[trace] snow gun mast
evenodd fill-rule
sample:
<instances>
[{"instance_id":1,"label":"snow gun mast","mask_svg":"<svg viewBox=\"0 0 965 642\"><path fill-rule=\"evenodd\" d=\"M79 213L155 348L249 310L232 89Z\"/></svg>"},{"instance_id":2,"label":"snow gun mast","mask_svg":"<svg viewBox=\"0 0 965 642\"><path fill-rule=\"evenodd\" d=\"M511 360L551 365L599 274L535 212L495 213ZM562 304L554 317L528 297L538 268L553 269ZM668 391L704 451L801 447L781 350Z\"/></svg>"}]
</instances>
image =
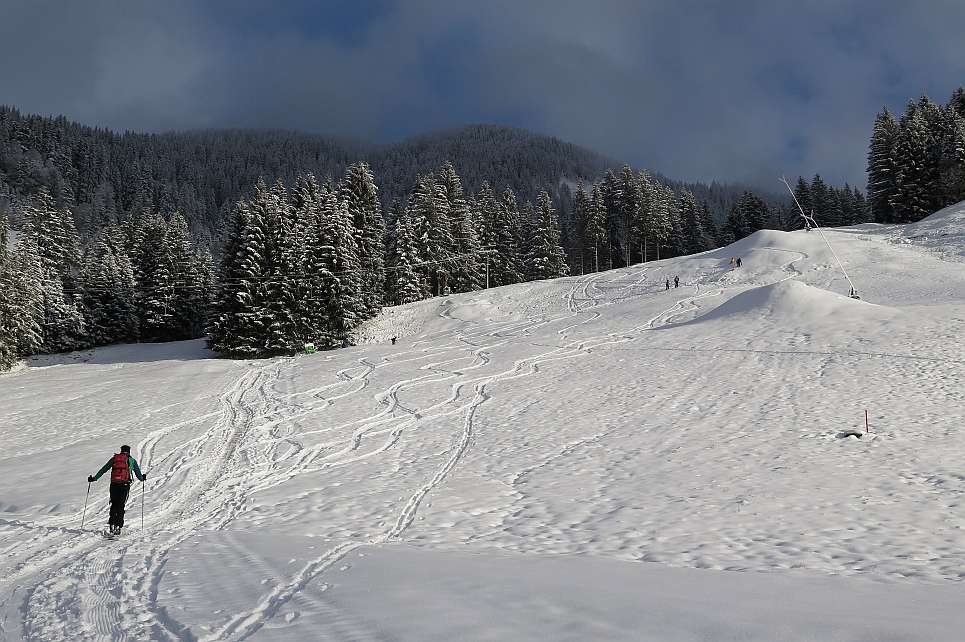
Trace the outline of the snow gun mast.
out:
<instances>
[{"instance_id":1,"label":"snow gun mast","mask_svg":"<svg viewBox=\"0 0 965 642\"><path fill-rule=\"evenodd\" d=\"M816 229L821 235L838 264L850 287L849 297L855 299L860 299L856 289L839 258L837 257L827 238L823 233L813 217L813 210L811 215L806 214L786 179L783 176L780 180L785 184L791 194L793 200L805 222L806 228L808 231L812 228Z\"/></svg>"}]
</instances>

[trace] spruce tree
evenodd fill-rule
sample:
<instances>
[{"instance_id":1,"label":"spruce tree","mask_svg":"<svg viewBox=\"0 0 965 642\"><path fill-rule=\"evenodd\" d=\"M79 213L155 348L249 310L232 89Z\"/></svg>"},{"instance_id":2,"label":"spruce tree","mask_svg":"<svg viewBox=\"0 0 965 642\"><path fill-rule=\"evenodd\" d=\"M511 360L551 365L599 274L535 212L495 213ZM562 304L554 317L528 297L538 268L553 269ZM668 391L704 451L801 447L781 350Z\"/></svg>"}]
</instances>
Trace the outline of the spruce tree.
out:
<instances>
[{"instance_id":1,"label":"spruce tree","mask_svg":"<svg viewBox=\"0 0 965 642\"><path fill-rule=\"evenodd\" d=\"M496 273L496 285L508 285L523 282L525 273L524 258L522 254L522 232L517 198L513 190L508 185L503 192L500 202L496 210L497 214L496 235L496 252L493 256Z\"/></svg>"},{"instance_id":2,"label":"spruce tree","mask_svg":"<svg viewBox=\"0 0 965 642\"><path fill-rule=\"evenodd\" d=\"M196 338L201 335L208 309L208 296L206 292L210 278L210 267L205 253L200 253L193 247L189 237L187 222L179 212L175 212L168 222L164 240L163 257L167 264L165 271L169 276L171 285L170 316L163 335L163 340L180 340Z\"/></svg>"},{"instance_id":3,"label":"spruce tree","mask_svg":"<svg viewBox=\"0 0 965 642\"><path fill-rule=\"evenodd\" d=\"M526 258L527 273L531 280L549 279L564 276L568 273L567 266L560 242L558 224L550 197L546 190L539 192L536 209L531 211L530 216L531 220L528 251Z\"/></svg>"},{"instance_id":4,"label":"spruce tree","mask_svg":"<svg viewBox=\"0 0 965 642\"><path fill-rule=\"evenodd\" d=\"M895 214L893 208L893 202L897 189L899 169L898 150L901 133L897 122L886 106L877 116L871 140L868 158L868 199L874 221L880 223L888 223L895 222Z\"/></svg>"},{"instance_id":5,"label":"spruce tree","mask_svg":"<svg viewBox=\"0 0 965 642\"><path fill-rule=\"evenodd\" d=\"M295 332L303 341L327 346L320 338L326 327L323 316L319 286L323 268L316 263L318 257L314 250L321 218L321 189L313 173L297 176L292 192L292 205L290 209L294 239L292 244L293 260L297 274L292 276L295 299L293 303L296 326Z\"/></svg>"},{"instance_id":6,"label":"spruce tree","mask_svg":"<svg viewBox=\"0 0 965 642\"><path fill-rule=\"evenodd\" d=\"M746 220L744 210L740 206L740 201L734 201L730 208L722 231L724 245L729 245L734 242L746 237L749 233L749 226Z\"/></svg>"},{"instance_id":7,"label":"spruce tree","mask_svg":"<svg viewBox=\"0 0 965 642\"><path fill-rule=\"evenodd\" d=\"M4 216L0 218L0 370L5 370L10 368L19 356L16 351L14 318L21 312L15 306L14 293L12 257L8 247L9 239L9 226L7 218Z\"/></svg>"},{"instance_id":8,"label":"spruce tree","mask_svg":"<svg viewBox=\"0 0 965 642\"><path fill-rule=\"evenodd\" d=\"M669 247L673 236L675 225L675 220L679 220L678 207L676 196L672 188L654 185L656 202L652 216L651 233L659 260L661 255L660 249L665 246Z\"/></svg>"},{"instance_id":9,"label":"spruce tree","mask_svg":"<svg viewBox=\"0 0 965 642\"><path fill-rule=\"evenodd\" d=\"M69 211L66 207L56 208L53 198L45 189L41 188L34 203L27 210L24 224L20 231L18 243L23 239L34 252L39 262L39 272L36 278L37 288L43 311L41 320L43 341L40 349L47 353L67 351L85 347L87 343L86 330L81 296L75 276L79 268L79 240Z\"/></svg>"},{"instance_id":10,"label":"spruce tree","mask_svg":"<svg viewBox=\"0 0 965 642\"><path fill-rule=\"evenodd\" d=\"M499 205L488 181L484 181L476 198L474 198L471 205L474 219L476 223L476 234L480 250L483 255L481 259L488 270L488 279L484 279L483 286L492 287L499 285L497 276L499 272L498 263L501 258L497 256L498 236L498 229L500 218Z\"/></svg>"},{"instance_id":11,"label":"spruce tree","mask_svg":"<svg viewBox=\"0 0 965 642\"><path fill-rule=\"evenodd\" d=\"M385 224L373 175L368 164L360 162L349 167L340 190L340 198L345 204L354 226L354 234L357 245L356 253L360 264L359 284L362 307L361 312L366 319L380 312L383 302L382 297L385 286L385 239Z\"/></svg>"},{"instance_id":12,"label":"spruce tree","mask_svg":"<svg viewBox=\"0 0 965 642\"><path fill-rule=\"evenodd\" d=\"M452 227L450 223L445 199L436 182L434 175L430 173L419 177L406 207L407 212L412 222L415 240L420 252L420 261L419 268L430 289L430 294L441 295L447 289L452 267L454 240L451 233Z\"/></svg>"},{"instance_id":13,"label":"spruce tree","mask_svg":"<svg viewBox=\"0 0 965 642\"><path fill-rule=\"evenodd\" d=\"M706 201L702 201L699 210L699 218L703 239L702 244L705 249L713 249L718 247L718 229L709 205Z\"/></svg>"},{"instance_id":14,"label":"spruce tree","mask_svg":"<svg viewBox=\"0 0 965 642\"><path fill-rule=\"evenodd\" d=\"M639 203L632 224L632 234L640 248L641 261L646 262L650 259L650 252L654 237L655 223L657 215L656 211L659 204L659 186L652 181L649 173L644 171L639 173L636 180L639 197Z\"/></svg>"},{"instance_id":15,"label":"spruce tree","mask_svg":"<svg viewBox=\"0 0 965 642\"><path fill-rule=\"evenodd\" d=\"M641 200L639 187L632 171L628 165L624 164L615 186L616 192L614 196L614 202L619 216L624 248L624 265L631 265L631 245L635 245L638 240L633 232L633 222L637 218Z\"/></svg>"},{"instance_id":16,"label":"spruce tree","mask_svg":"<svg viewBox=\"0 0 965 642\"><path fill-rule=\"evenodd\" d=\"M267 355L293 354L304 346L305 337L300 336L299 307L301 261L296 241L296 225L293 218L286 188L279 179L260 199L258 193L251 203L256 215L264 221L266 239L265 250L264 308L266 315L264 350Z\"/></svg>"},{"instance_id":17,"label":"spruce tree","mask_svg":"<svg viewBox=\"0 0 965 642\"><path fill-rule=\"evenodd\" d=\"M901 132L896 153L898 169L891 203L894 213L894 222L906 223L919 221L938 210L940 184L936 177L937 167L930 160L931 136L927 124L918 106L912 101L900 122Z\"/></svg>"},{"instance_id":18,"label":"spruce tree","mask_svg":"<svg viewBox=\"0 0 965 642\"><path fill-rule=\"evenodd\" d=\"M605 212L604 228L606 233L604 250L606 257L607 270L625 265L623 246L624 235L622 228L623 218L620 206L620 196L619 181L611 169L607 169L600 184Z\"/></svg>"},{"instance_id":19,"label":"spruce tree","mask_svg":"<svg viewBox=\"0 0 965 642\"><path fill-rule=\"evenodd\" d=\"M6 255L6 286L5 309L11 312L0 321L6 330L6 339L5 358L17 359L38 352L43 344L44 334L43 324L45 320L46 312L42 287L44 276L42 261L36 242L36 235L26 234L22 228L14 251Z\"/></svg>"},{"instance_id":20,"label":"spruce tree","mask_svg":"<svg viewBox=\"0 0 965 642\"><path fill-rule=\"evenodd\" d=\"M245 211L247 215L241 241L242 246L240 265L243 289L238 293L241 304L234 329L235 343L231 353L235 356L262 356L265 352L270 318L267 308L267 281L271 276L271 267L268 261L270 255L268 246L270 234L263 216L263 208L257 206L260 199L268 189L263 182L259 182L252 200Z\"/></svg>"},{"instance_id":21,"label":"spruce tree","mask_svg":"<svg viewBox=\"0 0 965 642\"><path fill-rule=\"evenodd\" d=\"M590 197L586 191L583 180L579 179L573 205L573 222L574 226L577 231L575 248L578 258L579 273L583 274L587 272L587 261L588 263L586 236L587 223L590 217L591 203Z\"/></svg>"},{"instance_id":22,"label":"spruce tree","mask_svg":"<svg viewBox=\"0 0 965 642\"><path fill-rule=\"evenodd\" d=\"M746 236L764 228L770 218L770 212L765 201L747 189L738 202L738 206L742 211L743 219L746 223Z\"/></svg>"},{"instance_id":23,"label":"spruce tree","mask_svg":"<svg viewBox=\"0 0 965 642\"><path fill-rule=\"evenodd\" d=\"M316 293L321 302L325 323L322 341L327 345L339 345L348 340L350 332L366 318L366 308L360 292L363 272L357 252L358 244L355 238L353 221L346 202L340 200L331 183L326 183L321 190L319 222L311 241L317 273L313 274L317 284Z\"/></svg>"},{"instance_id":24,"label":"spruce tree","mask_svg":"<svg viewBox=\"0 0 965 642\"><path fill-rule=\"evenodd\" d=\"M814 220L822 227L832 227L834 223L829 215L829 209L831 201L828 188L818 173L813 178L810 185L810 190Z\"/></svg>"},{"instance_id":25,"label":"spruce tree","mask_svg":"<svg viewBox=\"0 0 965 642\"><path fill-rule=\"evenodd\" d=\"M84 288L84 306L87 316L88 335L93 346L137 342L139 326L133 266L127 254L122 233L115 224L109 223L107 227L101 229L92 240L85 252L83 274Z\"/></svg>"},{"instance_id":26,"label":"spruce tree","mask_svg":"<svg viewBox=\"0 0 965 642\"><path fill-rule=\"evenodd\" d=\"M133 233L133 250L131 254L138 295L138 313L141 323L139 335L142 341L155 342L168 340L170 327L173 317L175 276L172 271L172 263L168 254L167 233L167 224L161 215L153 212L145 212L137 218Z\"/></svg>"},{"instance_id":27,"label":"spruce tree","mask_svg":"<svg viewBox=\"0 0 965 642\"><path fill-rule=\"evenodd\" d=\"M681 229L682 233L681 245L683 254L696 254L711 248L706 243L706 238L703 228L699 209L693 194L688 190L684 189L681 193L680 200Z\"/></svg>"},{"instance_id":28,"label":"spruce tree","mask_svg":"<svg viewBox=\"0 0 965 642\"><path fill-rule=\"evenodd\" d=\"M218 267L216 284L213 293L210 317L206 340L207 348L231 357L250 356L254 352L241 344L240 337L245 314L249 302L254 298L252 290L256 285L250 281L244 267L246 229L250 215L247 203L240 200L231 211L227 221L227 232Z\"/></svg>"},{"instance_id":29,"label":"spruce tree","mask_svg":"<svg viewBox=\"0 0 965 642\"><path fill-rule=\"evenodd\" d=\"M455 258L450 265L450 290L454 292L466 292L478 289L482 286L480 275L480 242L471 220L471 211L465 199L461 181L452 164L447 161L440 170L438 184L450 228L449 236L452 240L452 254Z\"/></svg>"},{"instance_id":30,"label":"spruce tree","mask_svg":"<svg viewBox=\"0 0 965 642\"><path fill-rule=\"evenodd\" d=\"M590 206L584 232L585 243L592 256L592 272L597 272L608 269L604 247L606 237L605 222L606 212L602 189L599 184L594 184L590 201Z\"/></svg>"},{"instance_id":31,"label":"spruce tree","mask_svg":"<svg viewBox=\"0 0 965 642\"><path fill-rule=\"evenodd\" d=\"M413 234L411 221L407 212L402 207L400 202L396 199L391 206L388 237L390 241L387 248L387 300L394 305L401 305L424 299L427 295L427 289L422 277L416 268L418 260L418 251Z\"/></svg>"}]
</instances>

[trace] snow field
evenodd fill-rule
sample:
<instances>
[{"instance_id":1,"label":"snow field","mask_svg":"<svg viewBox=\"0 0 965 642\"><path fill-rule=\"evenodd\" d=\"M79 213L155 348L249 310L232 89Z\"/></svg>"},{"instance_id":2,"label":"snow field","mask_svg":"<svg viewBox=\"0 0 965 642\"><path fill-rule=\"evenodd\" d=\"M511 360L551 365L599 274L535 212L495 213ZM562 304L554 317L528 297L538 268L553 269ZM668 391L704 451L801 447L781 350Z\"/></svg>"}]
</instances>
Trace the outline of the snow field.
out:
<instances>
[{"instance_id":1,"label":"snow field","mask_svg":"<svg viewBox=\"0 0 965 642\"><path fill-rule=\"evenodd\" d=\"M958 612L965 566L962 368L965 358L965 276L961 269L965 212L959 207L905 228L869 226L825 232L863 298L854 301L834 257L817 233L761 232L721 250L602 273L446 297L390 309L361 329L357 348L246 363L215 359L198 343L117 347L33 361L0 379L5 409L0 425L0 638L12 640L633 639L956 639L965 620ZM111 543L94 536L106 521L107 483L82 484L123 443L131 443L149 483L133 487L125 537ZM858 438L844 433L863 429L867 408L873 433ZM664 281L677 275L682 287L665 290Z\"/></svg>"}]
</instances>

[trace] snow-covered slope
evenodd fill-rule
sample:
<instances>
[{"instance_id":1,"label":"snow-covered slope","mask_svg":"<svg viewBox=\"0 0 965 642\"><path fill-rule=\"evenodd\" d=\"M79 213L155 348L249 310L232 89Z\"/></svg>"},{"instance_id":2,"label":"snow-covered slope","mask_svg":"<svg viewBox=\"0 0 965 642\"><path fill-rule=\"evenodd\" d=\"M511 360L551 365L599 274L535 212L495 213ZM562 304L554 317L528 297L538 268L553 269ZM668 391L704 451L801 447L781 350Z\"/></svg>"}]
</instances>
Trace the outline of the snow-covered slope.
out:
<instances>
[{"instance_id":1,"label":"snow-covered slope","mask_svg":"<svg viewBox=\"0 0 965 642\"><path fill-rule=\"evenodd\" d=\"M818 232L761 232L721 250L603 273L440 298L387 310L361 330L357 347L291 358L241 362L216 359L199 342L115 347L34 360L0 379L0 638L7 640L442 640L466 639L789 640L959 639L965 623L960 607L965 573L965 404L961 390L965 352L965 206L956 206L909 227L865 226L824 232L835 253ZM131 493L125 538L107 542L98 536L106 521L107 481L85 482L125 442L150 478ZM862 296L852 300L838 258ZM664 289L678 275L682 286Z\"/></svg>"}]
</instances>

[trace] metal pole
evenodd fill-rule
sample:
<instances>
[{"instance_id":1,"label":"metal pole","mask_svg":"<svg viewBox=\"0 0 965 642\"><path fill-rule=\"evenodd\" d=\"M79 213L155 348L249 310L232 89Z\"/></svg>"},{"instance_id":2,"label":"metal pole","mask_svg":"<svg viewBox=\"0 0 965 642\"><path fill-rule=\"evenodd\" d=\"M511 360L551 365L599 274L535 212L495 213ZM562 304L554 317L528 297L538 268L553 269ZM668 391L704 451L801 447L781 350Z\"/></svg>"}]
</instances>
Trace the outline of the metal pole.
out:
<instances>
[{"instance_id":1,"label":"metal pole","mask_svg":"<svg viewBox=\"0 0 965 642\"><path fill-rule=\"evenodd\" d=\"M85 503L83 512L82 519L81 529L83 529L85 521L86 515L86 509L89 497L89 493L91 485L91 481L88 484L87 494L85 498Z\"/></svg>"}]
</instances>

